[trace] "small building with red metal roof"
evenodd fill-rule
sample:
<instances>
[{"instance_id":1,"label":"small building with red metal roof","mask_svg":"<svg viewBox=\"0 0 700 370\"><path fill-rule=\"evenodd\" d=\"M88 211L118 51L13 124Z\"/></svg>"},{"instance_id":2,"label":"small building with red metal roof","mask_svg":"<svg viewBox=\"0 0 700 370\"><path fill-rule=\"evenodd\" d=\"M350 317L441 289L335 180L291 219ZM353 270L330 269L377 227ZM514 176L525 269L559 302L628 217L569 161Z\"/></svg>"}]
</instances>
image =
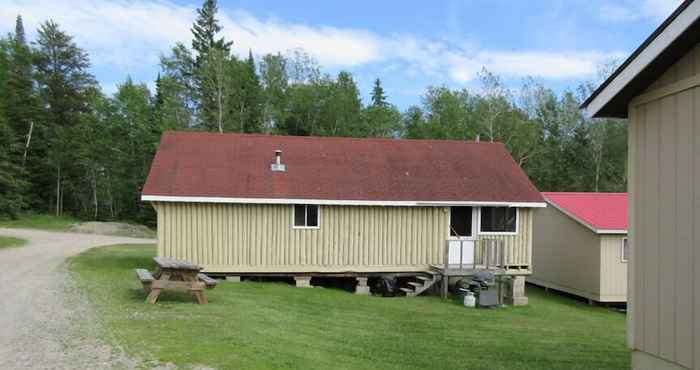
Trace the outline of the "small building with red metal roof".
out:
<instances>
[{"instance_id":1,"label":"small building with red metal roof","mask_svg":"<svg viewBox=\"0 0 700 370\"><path fill-rule=\"evenodd\" d=\"M391 274L423 275L422 283L411 285L418 294L441 274L440 269L490 269L499 274L511 275L524 284L524 276L530 273L533 209L546 206L542 196L502 144L443 140L406 140L302 137L191 132L168 132L163 135L142 193L142 199L156 207L158 218L158 256L189 260L202 266L206 272L230 275L256 275L269 274L295 276L305 286L310 276L357 276L361 284L369 277Z\"/></svg>"},{"instance_id":2,"label":"small building with red metal roof","mask_svg":"<svg viewBox=\"0 0 700 370\"><path fill-rule=\"evenodd\" d=\"M627 218L627 193L545 192L544 197L549 207L536 211L533 229L533 273L528 279L530 283L577 295L598 302L627 302L627 265L629 250L627 235L628 222Z\"/></svg>"}]
</instances>

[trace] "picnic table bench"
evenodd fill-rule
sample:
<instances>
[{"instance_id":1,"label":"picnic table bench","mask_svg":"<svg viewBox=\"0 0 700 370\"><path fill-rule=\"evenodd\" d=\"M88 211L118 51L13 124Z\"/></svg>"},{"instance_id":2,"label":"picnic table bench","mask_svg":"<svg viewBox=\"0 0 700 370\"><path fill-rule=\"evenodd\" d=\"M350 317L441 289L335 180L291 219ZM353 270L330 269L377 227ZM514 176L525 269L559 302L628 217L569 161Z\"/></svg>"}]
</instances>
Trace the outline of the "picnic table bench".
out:
<instances>
[{"instance_id":1,"label":"picnic table bench","mask_svg":"<svg viewBox=\"0 0 700 370\"><path fill-rule=\"evenodd\" d=\"M173 259L160 257L154 257L157 266L156 270L152 275L147 269L136 269L136 273L143 286L144 290L148 295L146 301L151 304L155 304L160 294L163 289L183 289L195 295L196 299L199 304L206 304L207 300L203 289L213 289L216 285L216 280L200 272L202 268L197 265L187 261Z\"/></svg>"}]
</instances>

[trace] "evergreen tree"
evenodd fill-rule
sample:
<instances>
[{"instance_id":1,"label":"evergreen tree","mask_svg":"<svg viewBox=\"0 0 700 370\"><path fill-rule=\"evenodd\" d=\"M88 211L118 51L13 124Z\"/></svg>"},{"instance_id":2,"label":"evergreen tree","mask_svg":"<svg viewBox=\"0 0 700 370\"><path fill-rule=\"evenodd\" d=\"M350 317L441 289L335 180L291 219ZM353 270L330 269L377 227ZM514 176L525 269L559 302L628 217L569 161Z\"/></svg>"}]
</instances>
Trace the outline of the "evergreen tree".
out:
<instances>
[{"instance_id":1,"label":"evergreen tree","mask_svg":"<svg viewBox=\"0 0 700 370\"><path fill-rule=\"evenodd\" d=\"M14 145L12 139L14 135L4 116L0 113L0 216L15 218L19 212L26 208L27 204L25 200L24 193L27 184L21 175L21 170L18 165L14 163L12 154Z\"/></svg>"},{"instance_id":2,"label":"evergreen tree","mask_svg":"<svg viewBox=\"0 0 700 370\"><path fill-rule=\"evenodd\" d=\"M216 0L205 0L203 6L197 10L197 18L191 30L193 35L192 47L197 52L196 59L197 66L199 66L212 48L223 50L228 54L232 42L227 42L223 38L216 39L216 36L222 29L216 16L218 11Z\"/></svg>"},{"instance_id":3,"label":"evergreen tree","mask_svg":"<svg viewBox=\"0 0 700 370\"><path fill-rule=\"evenodd\" d=\"M393 137L397 135L400 130L401 122L401 115L396 107L388 103L387 98L379 78L374 81L373 89L371 93L371 104L363 110L363 126L358 135L362 137Z\"/></svg>"},{"instance_id":4,"label":"evergreen tree","mask_svg":"<svg viewBox=\"0 0 700 370\"><path fill-rule=\"evenodd\" d=\"M253 133L258 132L262 132L263 122L262 112L263 106L262 89L259 76L257 75L255 62L251 51L250 50L247 60L239 65L240 69L239 114L239 123L242 128L241 132Z\"/></svg>"},{"instance_id":5,"label":"evergreen tree","mask_svg":"<svg viewBox=\"0 0 700 370\"><path fill-rule=\"evenodd\" d=\"M15 30L14 39L15 37L15 42L22 45L27 45L26 41L26 37L23 24L22 16L18 15L16 18Z\"/></svg>"},{"instance_id":6,"label":"evergreen tree","mask_svg":"<svg viewBox=\"0 0 700 370\"><path fill-rule=\"evenodd\" d=\"M386 96L383 87L381 86L381 82L379 78L376 78L374 82L373 89L371 95L371 102L372 106L378 107L382 107L388 105Z\"/></svg>"},{"instance_id":7,"label":"evergreen tree","mask_svg":"<svg viewBox=\"0 0 700 370\"><path fill-rule=\"evenodd\" d=\"M11 41L9 66L7 80L7 87L0 92L3 96L6 106L5 114L10 125L15 134L14 144L18 152L18 164L24 167L27 157L30 153L31 139L39 109L38 99L33 84L32 52L26 42L21 16L17 16L15 32Z\"/></svg>"},{"instance_id":8,"label":"evergreen tree","mask_svg":"<svg viewBox=\"0 0 700 370\"><path fill-rule=\"evenodd\" d=\"M223 37L218 39L217 35L222 29L216 16L218 11L216 0L205 0L201 8L197 9L197 18L191 30L193 35L192 46L195 52L193 81L197 92L197 103L198 113L201 124L206 130L223 132L226 120L224 116L227 110L225 99L229 94L228 90L232 76L228 75L227 70L231 61L230 50L232 43L225 41Z\"/></svg>"},{"instance_id":9,"label":"evergreen tree","mask_svg":"<svg viewBox=\"0 0 700 370\"><path fill-rule=\"evenodd\" d=\"M76 205L76 202L66 201L66 197L74 196L75 179L81 175L80 169L74 165L76 162L72 148L78 141L74 136L73 128L78 124L81 114L88 111L87 92L95 86L95 80L87 71L90 65L87 54L73 42L72 37L61 31L58 25L51 20L41 24L38 34L36 57L37 78L42 101L46 108L44 133L46 152L43 161L51 167L54 173L53 186L45 171L43 177L32 181L33 185L42 188L35 193L45 195L53 193L54 212L60 216L63 212L65 203Z\"/></svg>"}]
</instances>

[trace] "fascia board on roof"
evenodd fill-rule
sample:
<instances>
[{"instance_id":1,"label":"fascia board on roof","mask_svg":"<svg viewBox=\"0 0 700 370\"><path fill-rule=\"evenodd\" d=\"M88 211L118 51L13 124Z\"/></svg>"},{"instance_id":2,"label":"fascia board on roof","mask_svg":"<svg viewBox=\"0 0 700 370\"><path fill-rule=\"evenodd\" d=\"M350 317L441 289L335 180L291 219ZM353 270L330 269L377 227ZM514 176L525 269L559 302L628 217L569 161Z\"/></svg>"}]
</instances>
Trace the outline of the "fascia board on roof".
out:
<instances>
[{"instance_id":1,"label":"fascia board on roof","mask_svg":"<svg viewBox=\"0 0 700 370\"><path fill-rule=\"evenodd\" d=\"M527 208L542 208L546 207L546 202L510 202L506 201L502 202L474 201L374 201L352 200L305 199L275 198L243 198L221 197L176 196L152 195L143 194L141 198L142 201L159 202L180 202L203 203L231 203L254 204L306 204L329 205L381 206L493 206Z\"/></svg>"},{"instance_id":2,"label":"fascia board on roof","mask_svg":"<svg viewBox=\"0 0 700 370\"><path fill-rule=\"evenodd\" d=\"M613 75L611 80L604 82L605 86L589 101L585 102L582 107L586 110L587 115L593 117L597 117L598 113L640 73L651 63L677 38L700 17L700 1L693 1L675 17L671 23L667 26L645 47L625 65Z\"/></svg>"},{"instance_id":3,"label":"fascia board on roof","mask_svg":"<svg viewBox=\"0 0 700 370\"><path fill-rule=\"evenodd\" d=\"M597 229L596 233L599 234L622 235L627 234L628 234L628 230L616 229Z\"/></svg>"}]
</instances>

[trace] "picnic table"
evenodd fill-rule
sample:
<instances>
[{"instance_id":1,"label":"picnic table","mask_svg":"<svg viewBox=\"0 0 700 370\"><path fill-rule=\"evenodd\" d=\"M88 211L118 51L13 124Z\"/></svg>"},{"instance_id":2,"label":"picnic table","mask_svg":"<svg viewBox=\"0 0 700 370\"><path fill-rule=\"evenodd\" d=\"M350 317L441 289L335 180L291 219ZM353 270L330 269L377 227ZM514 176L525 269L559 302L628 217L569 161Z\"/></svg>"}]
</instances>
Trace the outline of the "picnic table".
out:
<instances>
[{"instance_id":1,"label":"picnic table","mask_svg":"<svg viewBox=\"0 0 700 370\"><path fill-rule=\"evenodd\" d=\"M148 295L146 301L151 304L155 304L160 294L163 289L183 289L193 294L196 298L199 304L206 304L207 300L203 289L213 289L216 285L216 280L200 272L202 268L197 265L187 261L160 257L155 257L154 260L157 266L156 270L152 275L147 269L136 269L136 273L143 286L145 291Z\"/></svg>"}]
</instances>

